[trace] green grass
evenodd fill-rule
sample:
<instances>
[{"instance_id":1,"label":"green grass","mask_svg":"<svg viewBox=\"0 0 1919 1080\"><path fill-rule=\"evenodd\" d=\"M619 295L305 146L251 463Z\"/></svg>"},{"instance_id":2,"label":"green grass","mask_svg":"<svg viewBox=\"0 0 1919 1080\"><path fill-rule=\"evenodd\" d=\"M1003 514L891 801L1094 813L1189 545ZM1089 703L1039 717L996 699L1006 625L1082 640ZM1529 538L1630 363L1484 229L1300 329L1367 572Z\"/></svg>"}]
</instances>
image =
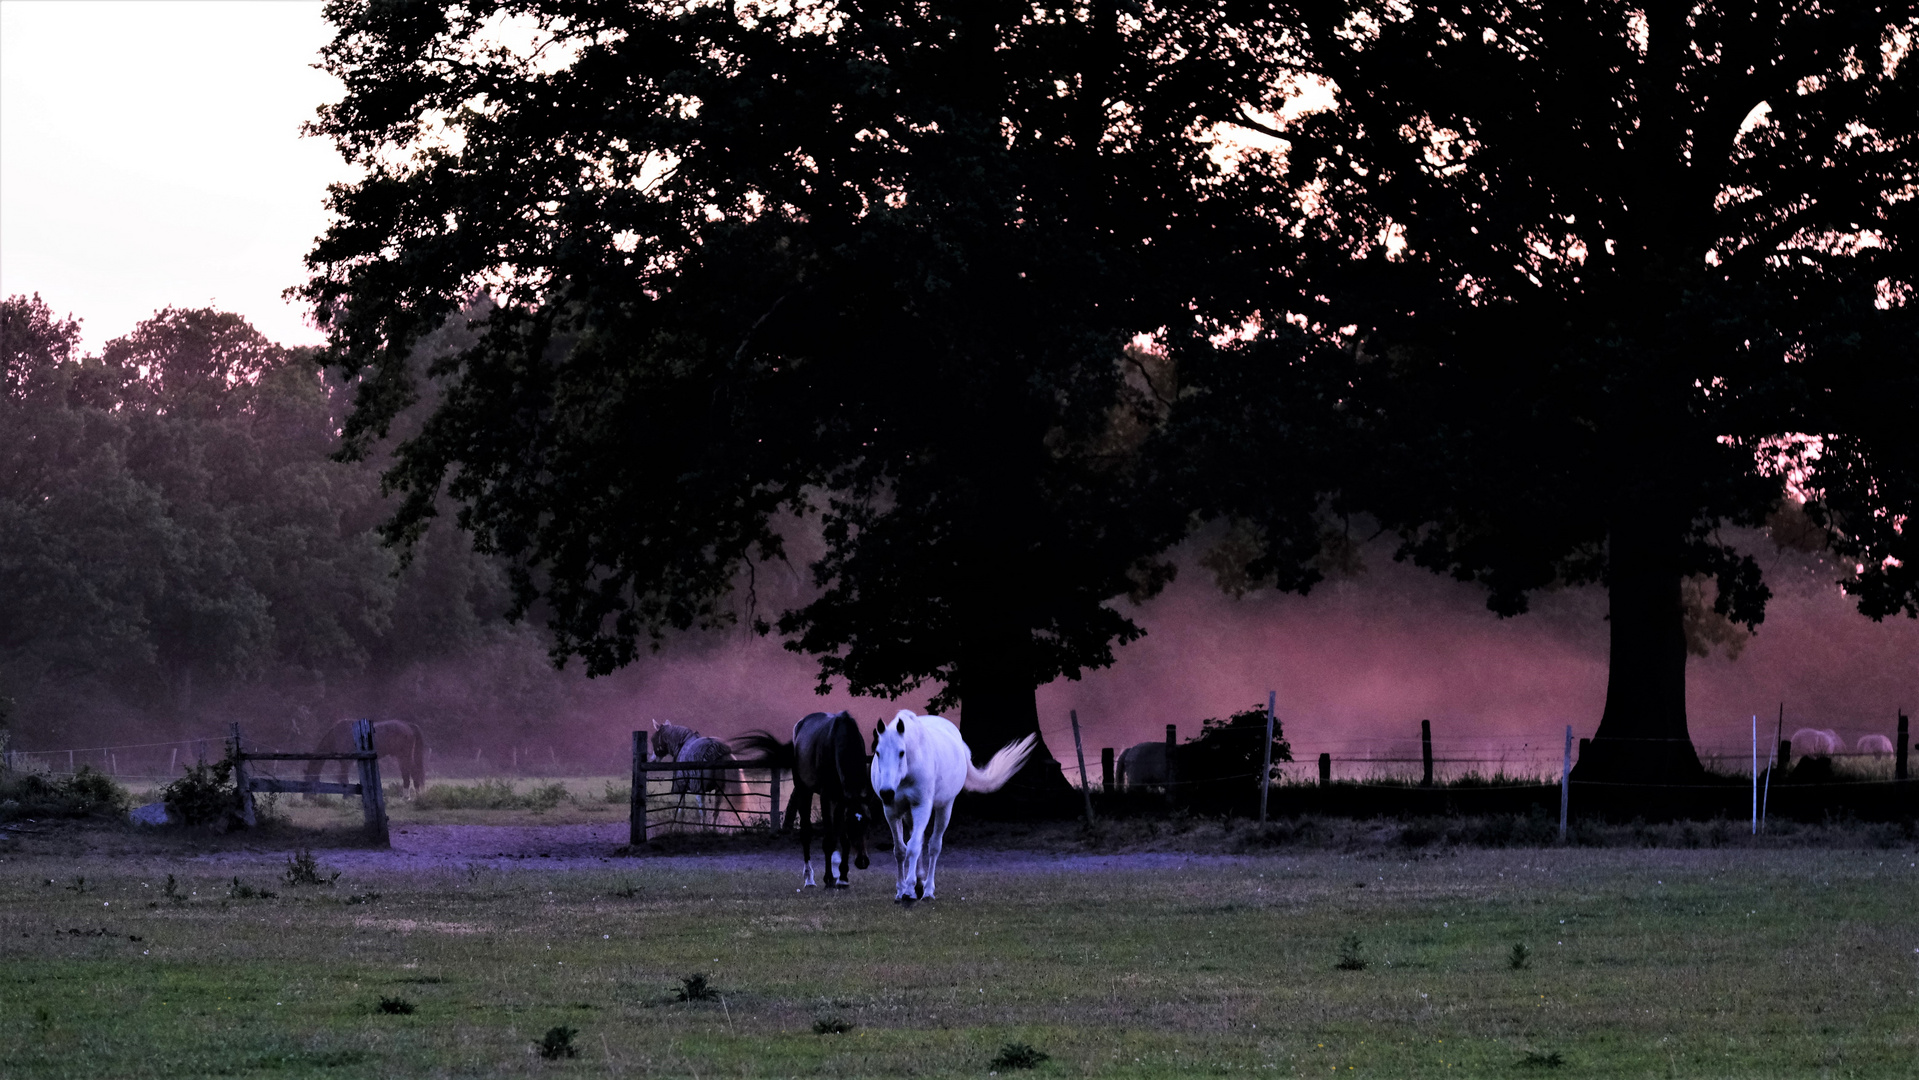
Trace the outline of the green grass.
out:
<instances>
[{"instance_id":1,"label":"green grass","mask_svg":"<svg viewBox=\"0 0 1919 1080\"><path fill-rule=\"evenodd\" d=\"M892 905L885 871L861 873L849 894L793 893L792 868L735 870L624 859L601 870L447 870L414 875L346 873L335 888L282 889L278 898L231 900L232 880L273 882L285 855L230 856L213 865L183 856L9 857L0 862L0 1058L9 1077L656 1075L982 1076L1009 1044L1047 1055L1028 1075L1573 1076L1911 1076L1919 1054L1919 855L1908 846L1879 850L1467 850L1443 854L1304 850L1179 868L1176 859L1068 873L1029 856L1014 874L948 866L940 901L908 910ZM573 1028L578 1057L542 1058L541 1041L556 1028ZM718 1000L675 1001L689 974L705 975ZM1342 941L1361 941L1366 968L1339 970ZM185 901L161 895L171 872ZM396 998L413 1012L382 1012Z\"/></svg>"}]
</instances>

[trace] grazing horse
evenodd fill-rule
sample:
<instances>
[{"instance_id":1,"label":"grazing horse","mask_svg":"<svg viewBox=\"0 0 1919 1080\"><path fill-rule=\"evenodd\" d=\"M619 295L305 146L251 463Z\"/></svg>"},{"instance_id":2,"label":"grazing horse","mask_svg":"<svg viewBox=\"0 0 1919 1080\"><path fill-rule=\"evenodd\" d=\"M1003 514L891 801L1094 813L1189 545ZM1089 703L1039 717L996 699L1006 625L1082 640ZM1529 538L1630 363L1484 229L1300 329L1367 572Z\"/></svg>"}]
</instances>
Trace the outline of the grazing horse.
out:
<instances>
[{"instance_id":1,"label":"grazing horse","mask_svg":"<svg viewBox=\"0 0 1919 1080\"><path fill-rule=\"evenodd\" d=\"M424 789L424 740L420 729L409 721L383 720L372 724L375 749L382 758L393 757L399 766L402 788L411 787L416 795ZM353 727L355 720L343 719L331 726L325 733L315 749L317 753L346 753L354 750ZM349 763L343 760L334 762L310 761L306 765L305 778L309 784L318 781L327 764L337 765L341 783L348 783Z\"/></svg>"},{"instance_id":2,"label":"grazing horse","mask_svg":"<svg viewBox=\"0 0 1919 1080\"><path fill-rule=\"evenodd\" d=\"M1809 757L1830 756L1844 751L1844 743L1834 730L1803 728L1793 732L1790 741L1794 755L1802 759Z\"/></svg>"},{"instance_id":3,"label":"grazing horse","mask_svg":"<svg viewBox=\"0 0 1919 1080\"><path fill-rule=\"evenodd\" d=\"M729 793L728 782L737 771L731 768L733 758L725 743L670 722L663 726L655 719L652 740L655 760L683 762L692 767L674 771L670 788L671 794L682 797L690 793L695 797L698 821L702 827L718 824L722 807L729 801L729 795L738 795L739 784L734 783Z\"/></svg>"},{"instance_id":4,"label":"grazing horse","mask_svg":"<svg viewBox=\"0 0 1919 1080\"><path fill-rule=\"evenodd\" d=\"M1116 780L1123 791L1141 790L1150 787L1162 787L1168 783L1169 775L1165 742L1142 742L1125 749L1119 756Z\"/></svg>"},{"instance_id":5,"label":"grazing horse","mask_svg":"<svg viewBox=\"0 0 1919 1080\"><path fill-rule=\"evenodd\" d=\"M1886 736L1878 734L1870 734L1859 737L1855 744L1855 752L1862 755L1891 755L1896 751L1891 739Z\"/></svg>"},{"instance_id":6,"label":"grazing horse","mask_svg":"<svg viewBox=\"0 0 1919 1080\"><path fill-rule=\"evenodd\" d=\"M998 750L983 770L971 765L971 755L956 726L944 718L901 710L891 724L881 724L876 733L870 781L880 800L892 834L897 864L896 903L935 898L935 872L953 802L961 791L990 792L1000 789L1025 763L1038 737L1033 733Z\"/></svg>"},{"instance_id":7,"label":"grazing horse","mask_svg":"<svg viewBox=\"0 0 1919 1080\"><path fill-rule=\"evenodd\" d=\"M865 759L865 743L856 721L845 711L834 714L812 713L795 724L792 742L782 742L770 732L754 731L734 741L737 750L763 755L773 767L791 768L795 786L790 806L798 810L803 858L803 882L797 891L816 886L812 862L812 798L817 793L820 799L821 849L827 860L827 887L850 887L850 864L863 870L870 865L865 839L864 812L872 795Z\"/></svg>"}]
</instances>

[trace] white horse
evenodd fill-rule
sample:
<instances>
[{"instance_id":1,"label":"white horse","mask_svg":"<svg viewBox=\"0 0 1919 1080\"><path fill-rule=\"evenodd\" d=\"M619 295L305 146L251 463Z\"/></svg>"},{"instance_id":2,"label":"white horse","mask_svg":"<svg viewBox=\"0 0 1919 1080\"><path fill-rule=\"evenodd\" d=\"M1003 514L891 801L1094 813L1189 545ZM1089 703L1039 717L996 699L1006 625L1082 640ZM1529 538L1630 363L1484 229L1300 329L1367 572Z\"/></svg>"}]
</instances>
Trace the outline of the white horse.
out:
<instances>
[{"instance_id":1,"label":"white horse","mask_svg":"<svg viewBox=\"0 0 1919 1080\"><path fill-rule=\"evenodd\" d=\"M1798 757L1830 756L1844 751L1844 743L1834 730L1804 728L1794 731L1790 740L1793 752Z\"/></svg>"},{"instance_id":2,"label":"white horse","mask_svg":"<svg viewBox=\"0 0 1919 1080\"><path fill-rule=\"evenodd\" d=\"M935 871L954 800L961 791L990 792L1000 789L1025 763L1038 737L1032 734L999 750L982 770L971 765L971 755L956 726L940 716L919 716L908 710L900 710L892 723L878 727L870 776L891 831L897 863L896 901L910 904L919 899L935 899Z\"/></svg>"},{"instance_id":3,"label":"white horse","mask_svg":"<svg viewBox=\"0 0 1919 1080\"><path fill-rule=\"evenodd\" d=\"M1855 752L1862 755L1890 755L1896 752L1892 741L1886 736L1878 734L1868 734L1858 738L1855 745Z\"/></svg>"}]
</instances>

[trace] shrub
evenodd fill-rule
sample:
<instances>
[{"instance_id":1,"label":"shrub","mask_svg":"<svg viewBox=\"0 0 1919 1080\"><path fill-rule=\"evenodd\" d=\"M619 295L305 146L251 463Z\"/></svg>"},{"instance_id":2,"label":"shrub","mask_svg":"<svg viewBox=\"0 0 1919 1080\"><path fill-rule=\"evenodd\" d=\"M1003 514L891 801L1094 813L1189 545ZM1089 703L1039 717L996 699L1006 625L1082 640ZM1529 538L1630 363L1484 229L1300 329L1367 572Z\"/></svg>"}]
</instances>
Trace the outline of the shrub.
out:
<instances>
[{"instance_id":1,"label":"shrub","mask_svg":"<svg viewBox=\"0 0 1919 1080\"><path fill-rule=\"evenodd\" d=\"M377 1008L380 1013L391 1015L410 1015L416 1011L416 1007L408 1000L398 997L383 996L380 999Z\"/></svg>"},{"instance_id":2,"label":"shrub","mask_svg":"<svg viewBox=\"0 0 1919 1080\"><path fill-rule=\"evenodd\" d=\"M33 772L11 771L0 773L0 821L22 818L73 818L123 815L131 803L128 792L108 776L82 764L71 776L55 777Z\"/></svg>"},{"instance_id":3,"label":"shrub","mask_svg":"<svg viewBox=\"0 0 1919 1080\"><path fill-rule=\"evenodd\" d=\"M169 784L163 791L162 799L172 820L181 824L225 826L237 816L238 795L233 776L234 763L230 756L213 763L202 762L188 765L183 776Z\"/></svg>"},{"instance_id":4,"label":"shrub","mask_svg":"<svg viewBox=\"0 0 1919 1080\"><path fill-rule=\"evenodd\" d=\"M1519 970L1528 966L1531 950L1522 943L1514 943L1508 957L1509 966L1514 970Z\"/></svg>"},{"instance_id":5,"label":"shrub","mask_svg":"<svg viewBox=\"0 0 1919 1080\"><path fill-rule=\"evenodd\" d=\"M813 1025L813 1030L817 1035L844 1034L852 1030L853 1024L841 1017L835 1016L816 1019Z\"/></svg>"},{"instance_id":6,"label":"shrub","mask_svg":"<svg viewBox=\"0 0 1919 1080\"><path fill-rule=\"evenodd\" d=\"M257 889L243 883L235 876L232 880L229 892L229 899L272 899L279 895L271 890ZM172 879L170 874L169 881L171 886Z\"/></svg>"}]
</instances>

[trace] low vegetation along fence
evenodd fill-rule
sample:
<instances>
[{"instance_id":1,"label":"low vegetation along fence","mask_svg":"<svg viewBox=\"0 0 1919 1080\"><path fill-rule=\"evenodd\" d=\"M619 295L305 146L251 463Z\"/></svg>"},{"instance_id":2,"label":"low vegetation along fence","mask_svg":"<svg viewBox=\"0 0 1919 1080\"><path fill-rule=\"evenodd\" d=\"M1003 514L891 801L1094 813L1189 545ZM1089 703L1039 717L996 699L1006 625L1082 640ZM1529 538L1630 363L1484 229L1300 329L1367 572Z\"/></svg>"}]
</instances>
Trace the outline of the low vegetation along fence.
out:
<instances>
[{"instance_id":1,"label":"low vegetation along fence","mask_svg":"<svg viewBox=\"0 0 1919 1080\"><path fill-rule=\"evenodd\" d=\"M233 724L228 753L234 764L234 778L241 820L250 827L257 823L254 795L260 793L336 794L359 796L362 806L368 839L384 846L390 844L389 826L371 722L362 718L353 722L353 750L344 752L263 752L244 749L240 725ZM254 775L247 763L264 761L351 762L357 767L358 783L331 783L315 779L292 779Z\"/></svg>"}]
</instances>

